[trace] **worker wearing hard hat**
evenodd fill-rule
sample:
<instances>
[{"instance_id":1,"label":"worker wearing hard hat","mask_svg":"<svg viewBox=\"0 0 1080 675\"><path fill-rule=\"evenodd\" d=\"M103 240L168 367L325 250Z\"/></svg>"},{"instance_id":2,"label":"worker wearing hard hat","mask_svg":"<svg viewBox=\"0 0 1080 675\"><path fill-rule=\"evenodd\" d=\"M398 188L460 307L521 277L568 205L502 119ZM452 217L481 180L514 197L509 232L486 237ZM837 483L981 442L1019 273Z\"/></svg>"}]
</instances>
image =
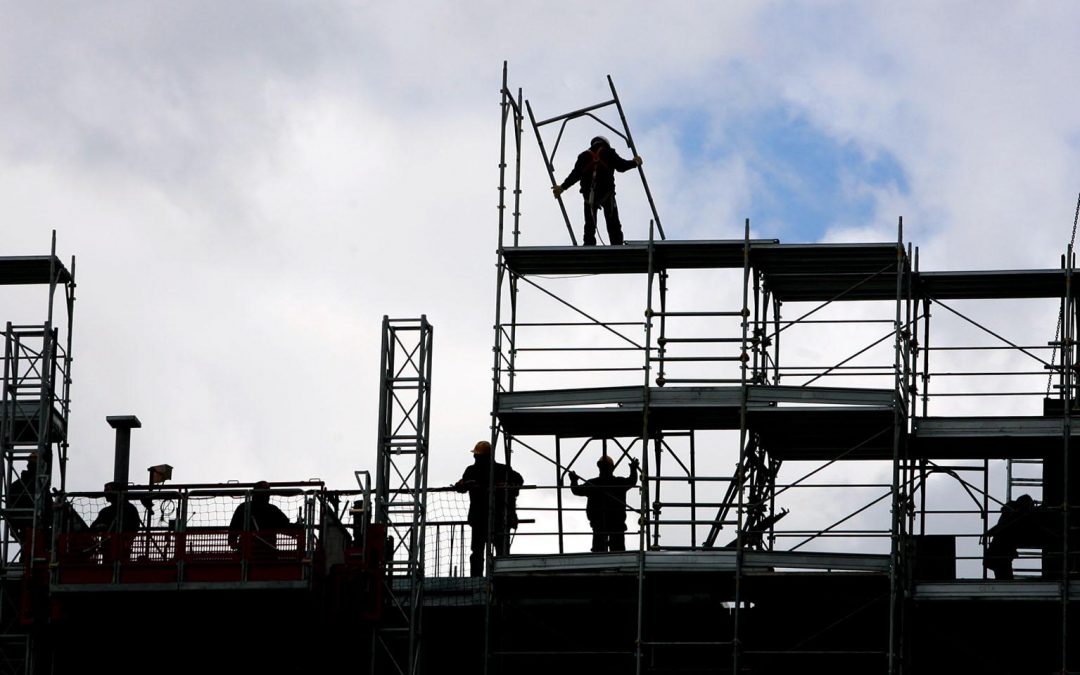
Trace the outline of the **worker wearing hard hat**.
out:
<instances>
[{"instance_id":1,"label":"worker wearing hard hat","mask_svg":"<svg viewBox=\"0 0 1080 675\"><path fill-rule=\"evenodd\" d=\"M584 246L596 245L596 217L598 209L603 208L606 225L611 244L616 245L622 244L624 240L616 202L614 171L624 172L642 164L642 157L636 156L629 160L620 157L604 136L597 136L591 140L590 147L579 155L572 171L562 183L551 187L556 198L578 181L584 201Z\"/></svg>"},{"instance_id":2,"label":"worker wearing hard hat","mask_svg":"<svg viewBox=\"0 0 1080 675\"><path fill-rule=\"evenodd\" d=\"M495 462L492 468L492 447L488 441L479 441L473 448L474 463L466 468L462 477L454 486L459 492L468 492L470 499L468 522L472 531L470 565L470 575L476 577L483 576L485 549L489 539L494 546L496 556L508 554L510 545L510 530L516 529L518 522L516 511L516 498L523 481L522 476L508 466ZM494 537L488 537L489 506L493 506L492 520ZM494 502L489 501L492 474L494 478Z\"/></svg>"}]
</instances>

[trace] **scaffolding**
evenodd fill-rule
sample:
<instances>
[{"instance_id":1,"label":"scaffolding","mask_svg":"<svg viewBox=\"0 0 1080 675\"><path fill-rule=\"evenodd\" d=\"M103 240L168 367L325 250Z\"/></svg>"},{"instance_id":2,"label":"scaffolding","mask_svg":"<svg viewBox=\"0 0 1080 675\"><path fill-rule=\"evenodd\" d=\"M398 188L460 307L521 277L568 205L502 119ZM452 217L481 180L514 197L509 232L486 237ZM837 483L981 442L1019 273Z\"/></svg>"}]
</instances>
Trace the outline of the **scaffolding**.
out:
<instances>
[{"instance_id":1,"label":"scaffolding","mask_svg":"<svg viewBox=\"0 0 1080 675\"><path fill-rule=\"evenodd\" d=\"M23 605L23 587L42 583L39 572L48 566L53 549L49 534L52 516L51 492L56 475L61 492L65 487L68 446L67 430L70 407L72 321L75 297L74 257L68 270L56 255L56 236L53 232L49 256L0 257L0 285L46 286L45 320L34 324L6 322L4 332L3 390L0 405L0 593L0 673L35 673L36 659L48 657L35 643L36 630L25 627L27 610ZM62 313L54 313L57 290L61 290Z\"/></svg>"},{"instance_id":2,"label":"scaffolding","mask_svg":"<svg viewBox=\"0 0 1080 675\"><path fill-rule=\"evenodd\" d=\"M1058 667L1067 672L1071 532L1068 451L1074 380L1076 307L1071 294L1072 245L1056 270L920 272L918 250L904 242L901 218L895 241L865 244L788 244L753 237L747 220L741 240L681 241L664 237L651 193L649 238L614 247L578 247L563 203L558 204L572 245L521 246L521 135L526 111L550 181L557 181L541 128L558 123L557 149L568 121L586 117L615 133L637 154L610 76L611 100L538 121L531 103L509 89L504 65L493 379L493 441L501 437L507 463L520 452L552 467L554 479L534 487L554 492L553 529L536 532L558 553L495 558L488 607L511 607L486 622L488 672L507 672L536 659L615 659L641 674L692 662L728 660L731 673L751 667L782 670L786 659L823 659L840 672L910 672L929 657L911 625L913 611L925 618L952 598L1013 598L1061 604ZM633 617L603 649L568 638L541 645L524 640L508 617L521 608L522 578L542 570L600 574L622 570L633 577L619 592L633 598ZM637 551L589 557L567 553L573 509L564 501L565 477L592 446L620 461L640 451L643 470L636 517ZM762 572L776 569L859 573L867 587L861 602L829 616L820 634L788 644L761 631L762 598L770 592ZM1015 486L1042 488L1041 502L1059 541L1028 557L1041 562L1042 581L991 582L983 565L993 512L1011 500ZM709 630L667 631L659 597L669 592L673 569L722 572L724 618ZM963 302L989 300L1059 301L1061 321L1055 340L1039 346L1015 341L961 310ZM1048 376L1057 382L1036 415L932 415L931 400L943 411L980 397L1043 397L1039 390L932 388L932 382L982 378L1025 380ZM797 330L828 340L839 332L867 337L866 345L822 365L781 360L781 336L798 353ZM793 496L811 490L830 495L871 492L825 525L781 526L797 519ZM669 289L673 273L726 271L731 293L712 292L695 307L675 304ZM1040 369L930 369L931 354L943 362L995 349L1038 361ZM990 344L930 345L932 309L992 339ZM731 471L702 470L702 433L729 431L738 457ZM856 463L885 478L819 480ZM941 508L929 486L940 492L960 490L972 506ZM633 317L627 279L644 279L637 321ZM624 132L595 114L608 105L617 107ZM514 192L512 236L506 237L504 193ZM1007 466L1004 496L991 487L999 459ZM976 529L942 534L949 520L979 523ZM1017 468L1026 465L1043 474L1020 481ZM1037 356L1041 350L1060 350L1060 363ZM838 305L852 310L837 319L826 314ZM851 624L861 620L881 631L859 631ZM795 307L798 317L785 320L780 310ZM509 186L505 169L512 160L516 170ZM853 386L828 386L837 377Z\"/></svg>"}]
</instances>

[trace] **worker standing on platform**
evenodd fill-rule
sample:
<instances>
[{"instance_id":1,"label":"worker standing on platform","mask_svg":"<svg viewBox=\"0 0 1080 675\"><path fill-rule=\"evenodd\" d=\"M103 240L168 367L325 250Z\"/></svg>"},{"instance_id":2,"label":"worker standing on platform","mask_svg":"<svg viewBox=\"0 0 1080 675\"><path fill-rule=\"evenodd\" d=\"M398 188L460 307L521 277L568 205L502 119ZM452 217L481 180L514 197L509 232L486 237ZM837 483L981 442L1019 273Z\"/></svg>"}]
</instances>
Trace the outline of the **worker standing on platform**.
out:
<instances>
[{"instance_id":1,"label":"worker standing on platform","mask_svg":"<svg viewBox=\"0 0 1080 675\"><path fill-rule=\"evenodd\" d=\"M90 530L102 533L103 562L109 563L118 558L128 561L135 536L142 523L136 508L126 497L127 485L115 482L109 482L104 485L104 497L108 503L99 513L90 526Z\"/></svg>"},{"instance_id":2,"label":"worker standing on platform","mask_svg":"<svg viewBox=\"0 0 1080 675\"><path fill-rule=\"evenodd\" d=\"M510 553L510 531L517 528L516 498L523 481L522 476L510 467L493 461L491 443L481 440L473 448L474 463L466 468L461 479L454 484L456 491L469 493L470 501L468 520L472 532L471 541L470 574L474 577L482 577L486 545L490 538L495 548L495 554L500 556ZM492 476L494 476L494 496L492 520L494 537L488 537L489 497Z\"/></svg>"},{"instance_id":3,"label":"worker standing on platform","mask_svg":"<svg viewBox=\"0 0 1080 675\"><path fill-rule=\"evenodd\" d=\"M587 497L586 513L593 531L592 552L625 551L626 516L627 508L626 497L627 491L637 483L639 466L637 458L630 458L630 475L624 478L614 476L614 460L605 454L596 462L600 473L598 477L590 479L579 485L579 476L571 470L569 474L571 482L571 491L574 495Z\"/></svg>"},{"instance_id":4,"label":"worker standing on platform","mask_svg":"<svg viewBox=\"0 0 1080 675\"><path fill-rule=\"evenodd\" d=\"M288 517L276 506L270 503L270 484L265 481L259 481L253 485L250 497L250 510L247 504L241 504L234 512L229 527L228 542L231 547L240 548L240 536L242 532L252 532L251 552L254 556L274 554L277 550L276 541L278 532L284 530L299 529L292 525Z\"/></svg>"},{"instance_id":5,"label":"worker standing on platform","mask_svg":"<svg viewBox=\"0 0 1080 675\"><path fill-rule=\"evenodd\" d=\"M596 218L598 209L602 207L611 245L621 245L624 241L615 198L614 171L623 172L642 165L642 158L636 155L629 160L620 157L604 136L597 136L591 140L589 149L579 155L572 171L562 183L551 187L556 198L578 181L584 201L584 246L596 245Z\"/></svg>"}]
</instances>

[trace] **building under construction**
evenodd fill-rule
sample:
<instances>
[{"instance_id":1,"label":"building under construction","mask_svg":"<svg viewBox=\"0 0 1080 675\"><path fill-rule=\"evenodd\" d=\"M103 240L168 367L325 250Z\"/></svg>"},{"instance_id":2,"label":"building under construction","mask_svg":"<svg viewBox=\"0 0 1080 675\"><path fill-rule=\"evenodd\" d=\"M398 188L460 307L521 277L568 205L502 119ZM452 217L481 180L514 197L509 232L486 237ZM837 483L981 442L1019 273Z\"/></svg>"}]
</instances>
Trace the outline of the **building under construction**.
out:
<instances>
[{"instance_id":1,"label":"building under construction","mask_svg":"<svg viewBox=\"0 0 1080 675\"><path fill-rule=\"evenodd\" d=\"M499 460L523 474L511 555L487 546L483 577L469 576L470 532L465 494L428 485L433 329L426 319L384 319L380 374L380 416L374 469L358 471L346 490L308 481L266 484L172 484L167 465L132 477L128 458L137 416L116 415L115 479L106 493L67 490L68 420L72 389L75 265L49 255L0 258L0 285L39 284L49 289L41 322L4 325L3 397L0 406L0 547L0 673L229 671L304 672L333 668L366 673L1080 673L1080 631L1071 621L1080 541L1070 507L1080 462L1070 463L1078 310L1072 291L1073 245L1031 270L923 271L899 221L894 241L804 245L751 237L749 221L740 240L668 239L641 166L636 171L651 213L648 236L619 246L579 246L564 207L568 242L522 246L522 148L535 140L553 186L558 150L569 124L599 125L638 155L611 78L609 100L541 120L519 91L510 90L504 67L490 441ZM636 457L642 478L629 495L625 552L589 553L583 501L571 493L570 472L585 472L599 456L610 457L620 474ZM1028 306L1046 314L1045 338L1031 339L1004 316ZM289 524L260 527L267 497ZM1001 308L994 323L975 316L988 300ZM995 539L1013 548L993 564Z\"/></svg>"}]
</instances>

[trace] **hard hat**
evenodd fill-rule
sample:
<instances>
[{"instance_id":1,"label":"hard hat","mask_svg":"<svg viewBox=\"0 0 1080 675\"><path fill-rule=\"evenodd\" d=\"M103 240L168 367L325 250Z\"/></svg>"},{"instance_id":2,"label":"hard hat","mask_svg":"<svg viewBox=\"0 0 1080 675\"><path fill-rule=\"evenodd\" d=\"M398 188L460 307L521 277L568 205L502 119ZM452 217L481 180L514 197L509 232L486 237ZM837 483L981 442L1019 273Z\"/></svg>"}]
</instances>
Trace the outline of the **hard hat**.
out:
<instances>
[{"instance_id":1,"label":"hard hat","mask_svg":"<svg viewBox=\"0 0 1080 675\"><path fill-rule=\"evenodd\" d=\"M612 467L614 467L614 461L612 457L608 455L602 455L597 462L598 467L605 465Z\"/></svg>"},{"instance_id":2,"label":"hard hat","mask_svg":"<svg viewBox=\"0 0 1080 675\"><path fill-rule=\"evenodd\" d=\"M477 455L491 455L491 444L487 441L478 441L472 450L472 454Z\"/></svg>"},{"instance_id":3,"label":"hard hat","mask_svg":"<svg viewBox=\"0 0 1080 675\"><path fill-rule=\"evenodd\" d=\"M594 147L598 144L602 144L606 146L610 147L610 143L606 137L602 136L595 136L590 142L590 147Z\"/></svg>"}]
</instances>

